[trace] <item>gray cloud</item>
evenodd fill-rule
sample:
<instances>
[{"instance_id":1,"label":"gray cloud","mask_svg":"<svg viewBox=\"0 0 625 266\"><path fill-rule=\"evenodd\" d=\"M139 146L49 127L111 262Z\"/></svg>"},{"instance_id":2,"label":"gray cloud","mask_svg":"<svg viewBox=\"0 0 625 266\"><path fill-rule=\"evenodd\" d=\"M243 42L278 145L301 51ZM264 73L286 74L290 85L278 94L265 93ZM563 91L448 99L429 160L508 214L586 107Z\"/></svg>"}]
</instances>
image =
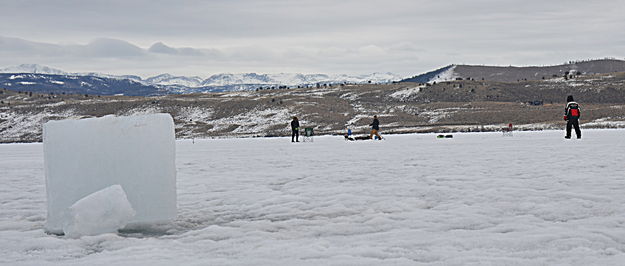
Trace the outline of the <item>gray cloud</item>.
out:
<instances>
[{"instance_id":1,"label":"gray cloud","mask_svg":"<svg viewBox=\"0 0 625 266\"><path fill-rule=\"evenodd\" d=\"M154 44L148 49L148 51L153 53L172 54L178 54L179 52L177 49L170 47L166 45L161 42L158 42Z\"/></svg>"},{"instance_id":2,"label":"gray cloud","mask_svg":"<svg viewBox=\"0 0 625 266\"><path fill-rule=\"evenodd\" d=\"M0 3L0 33L6 37L0 39L0 66L12 63L56 63L58 67L82 66L141 74L180 71L189 71L184 75L205 75L209 72L296 72L353 73L388 71L410 75L453 63L490 64L500 65L557 64L570 60L610 56L622 58L625 39L620 33L625 26L622 15L625 11L625 1L583 1L579 0L551 1L452 0L448 1L352 0L339 1L325 0L286 1L282 0L149 1L145 0L79 1L7 0Z\"/></svg>"},{"instance_id":3,"label":"gray cloud","mask_svg":"<svg viewBox=\"0 0 625 266\"><path fill-rule=\"evenodd\" d=\"M152 45L148 50L149 52L173 55L199 56L203 56L205 55L200 49L196 49L188 47L179 48L175 48L168 46L161 42L157 42Z\"/></svg>"},{"instance_id":4,"label":"gray cloud","mask_svg":"<svg viewBox=\"0 0 625 266\"><path fill-rule=\"evenodd\" d=\"M103 38L99 38L83 46L79 45L70 46L77 51L79 55L98 57L112 58L121 57L121 58L128 57L137 57L145 55L145 51L142 49L128 42L120 40Z\"/></svg>"}]
</instances>

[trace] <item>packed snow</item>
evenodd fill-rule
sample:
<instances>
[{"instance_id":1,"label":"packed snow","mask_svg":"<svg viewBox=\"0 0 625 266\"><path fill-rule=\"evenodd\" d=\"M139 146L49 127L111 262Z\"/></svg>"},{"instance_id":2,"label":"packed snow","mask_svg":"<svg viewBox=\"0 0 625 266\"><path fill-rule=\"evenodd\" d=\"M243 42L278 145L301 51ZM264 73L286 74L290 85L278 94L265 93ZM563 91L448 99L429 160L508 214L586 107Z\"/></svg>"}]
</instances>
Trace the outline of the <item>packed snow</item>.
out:
<instances>
[{"instance_id":1,"label":"packed snow","mask_svg":"<svg viewBox=\"0 0 625 266\"><path fill-rule=\"evenodd\" d=\"M64 235L75 238L83 236L104 234L105 233L117 233L119 229L124 229L132 219L136 213L127 198L127 196L121 185L113 185L93 193L79 200L70 206L63 228Z\"/></svg>"},{"instance_id":2,"label":"packed snow","mask_svg":"<svg viewBox=\"0 0 625 266\"><path fill-rule=\"evenodd\" d=\"M62 234L64 224L73 216L68 214L73 204L90 194L113 185L120 184L137 214L130 222L135 223L156 223L173 220L176 215L176 180L174 122L170 114L153 114L140 116L122 117L109 116L77 120L50 121L44 124L43 149L47 199L47 211L46 232Z\"/></svg>"},{"instance_id":3,"label":"packed snow","mask_svg":"<svg viewBox=\"0 0 625 266\"><path fill-rule=\"evenodd\" d=\"M454 134L454 139L436 139L436 134L385 135L384 141L345 141L339 136L316 137L313 143L291 143L289 138L250 138L244 139L180 140L176 143L177 186L179 210L177 219L169 225L144 229L124 230L120 233L74 238L46 234L43 229L46 213L42 144L0 144L0 264L15 265L391 265L622 265L625 260L625 152L625 130L584 130L582 140L564 140L564 131L517 132L511 137L504 137L499 133L476 133Z\"/></svg>"}]
</instances>

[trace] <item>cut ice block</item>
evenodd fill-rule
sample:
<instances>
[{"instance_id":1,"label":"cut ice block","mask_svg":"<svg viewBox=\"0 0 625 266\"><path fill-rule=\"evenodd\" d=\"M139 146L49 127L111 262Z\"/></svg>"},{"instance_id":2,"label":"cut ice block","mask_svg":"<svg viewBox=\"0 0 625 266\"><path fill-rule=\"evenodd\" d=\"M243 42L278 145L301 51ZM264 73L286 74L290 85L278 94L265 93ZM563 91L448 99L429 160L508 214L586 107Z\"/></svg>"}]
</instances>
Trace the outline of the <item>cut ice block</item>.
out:
<instances>
[{"instance_id":1,"label":"cut ice block","mask_svg":"<svg viewBox=\"0 0 625 266\"><path fill-rule=\"evenodd\" d=\"M136 214L130 223L159 223L173 220L176 215L176 183L174 123L170 114L153 114L139 116L123 117L107 116L100 118L93 118L78 120L51 121L44 124L44 165L45 169L48 211L45 228L47 232L62 234L63 220L72 204L90 194L115 184L121 184Z\"/></svg>"},{"instance_id":2,"label":"cut ice block","mask_svg":"<svg viewBox=\"0 0 625 266\"><path fill-rule=\"evenodd\" d=\"M79 200L69 207L68 214L64 221L63 230L66 236L74 238L87 235L96 235L106 233L114 233L126 226L136 213L127 199L126 193L120 185L114 185L93 193Z\"/></svg>"}]
</instances>

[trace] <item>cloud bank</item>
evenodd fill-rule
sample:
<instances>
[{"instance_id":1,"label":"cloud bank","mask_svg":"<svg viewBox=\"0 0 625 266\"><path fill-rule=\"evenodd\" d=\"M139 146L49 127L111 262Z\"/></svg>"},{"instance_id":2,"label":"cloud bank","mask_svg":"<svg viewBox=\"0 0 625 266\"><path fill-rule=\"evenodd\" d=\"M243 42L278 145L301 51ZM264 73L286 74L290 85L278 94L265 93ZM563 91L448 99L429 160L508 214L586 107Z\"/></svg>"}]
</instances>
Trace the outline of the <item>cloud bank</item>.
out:
<instances>
[{"instance_id":1,"label":"cloud bank","mask_svg":"<svg viewBox=\"0 0 625 266\"><path fill-rule=\"evenodd\" d=\"M199 1L140 0L128 1L76 1L8 0L0 2L0 66L28 63L45 64L74 71L107 71L116 74L151 75L166 72L184 75L201 75L228 72L267 72L345 73L354 74L389 71L404 75L411 75L454 63L505 65L539 65L558 64L569 60L608 57L625 58L625 35L619 34L625 26L625 1L540 1L452 0L448 1L352 0L341 1L321 0L285 1L281 0Z\"/></svg>"}]
</instances>

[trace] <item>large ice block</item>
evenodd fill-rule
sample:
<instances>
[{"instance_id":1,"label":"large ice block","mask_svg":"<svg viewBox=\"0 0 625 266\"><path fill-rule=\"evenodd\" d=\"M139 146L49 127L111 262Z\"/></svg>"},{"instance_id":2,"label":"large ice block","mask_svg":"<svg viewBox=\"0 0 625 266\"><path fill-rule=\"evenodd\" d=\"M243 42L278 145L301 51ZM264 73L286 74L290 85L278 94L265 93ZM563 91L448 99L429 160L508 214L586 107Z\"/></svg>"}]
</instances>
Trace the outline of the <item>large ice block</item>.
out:
<instances>
[{"instance_id":1,"label":"large ice block","mask_svg":"<svg viewBox=\"0 0 625 266\"><path fill-rule=\"evenodd\" d=\"M93 118L78 120L51 121L44 124L44 165L45 169L48 211L45 230L52 233L62 233L63 220L72 204L90 194L115 184L120 184L126 192L129 201L137 213L130 223L159 223L174 220L177 210L176 193L175 144L174 123L170 114L153 114L147 115L124 117L107 116L100 118Z\"/></svg>"}]
</instances>

